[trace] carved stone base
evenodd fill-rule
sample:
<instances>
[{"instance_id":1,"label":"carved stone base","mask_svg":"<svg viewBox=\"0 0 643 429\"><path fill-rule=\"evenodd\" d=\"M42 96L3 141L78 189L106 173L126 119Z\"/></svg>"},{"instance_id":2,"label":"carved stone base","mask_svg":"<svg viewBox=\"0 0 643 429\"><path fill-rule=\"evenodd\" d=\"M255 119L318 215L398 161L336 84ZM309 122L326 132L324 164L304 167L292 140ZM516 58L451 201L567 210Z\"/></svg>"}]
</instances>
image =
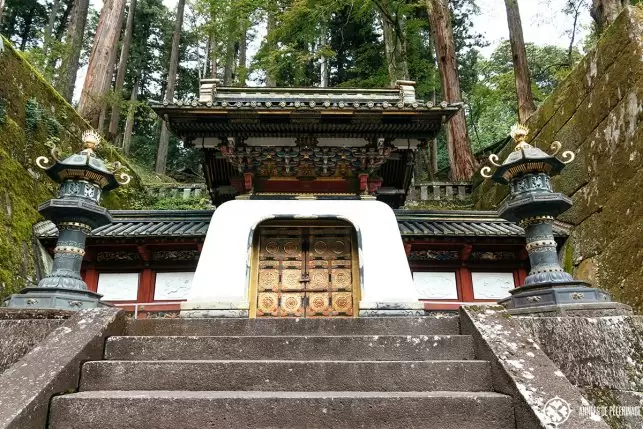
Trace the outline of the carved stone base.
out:
<instances>
[{"instance_id":1,"label":"carved stone base","mask_svg":"<svg viewBox=\"0 0 643 429\"><path fill-rule=\"evenodd\" d=\"M611 302L586 303L574 304L563 304L542 306L529 308L513 309L507 310L511 315L516 316L545 317L596 317L619 316L631 316L633 313L630 306L621 303Z\"/></svg>"},{"instance_id":2,"label":"carved stone base","mask_svg":"<svg viewBox=\"0 0 643 429\"><path fill-rule=\"evenodd\" d=\"M102 295L86 290L80 290L53 288L30 287L22 289L18 294L14 294L4 301L3 306L13 308L50 309L78 310L87 308L108 307L111 305L99 301Z\"/></svg>"},{"instance_id":3,"label":"carved stone base","mask_svg":"<svg viewBox=\"0 0 643 429\"><path fill-rule=\"evenodd\" d=\"M359 317L402 317L425 316L426 314L423 303L418 301L411 301L409 302L361 302L359 309Z\"/></svg>"},{"instance_id":4,"label":"carved stone base","mask_svg":"<svg viewBox=\"0 0 643 429\"><path fill-rule=\"evenodd\" d=\"M541 283L523 286L517 288L510 291L511 295L510 297L500 300L499 303L509 309L533 308L566 304L607 303L612 301L609 294L597 288L587 287L590 284L580 281L572 281L564 283Z\"/></svg>"},{"instance_id":5,"label":"carved stone base","mask_svg":"<svg viewBox=\"0 0 643 429\"><path fill-rule=\"evenodd\" d=\"M190 301L181 304L180 318L245 318L249 317L249 310L248 302L226 302Z\"/></svg>"}]
</instances>

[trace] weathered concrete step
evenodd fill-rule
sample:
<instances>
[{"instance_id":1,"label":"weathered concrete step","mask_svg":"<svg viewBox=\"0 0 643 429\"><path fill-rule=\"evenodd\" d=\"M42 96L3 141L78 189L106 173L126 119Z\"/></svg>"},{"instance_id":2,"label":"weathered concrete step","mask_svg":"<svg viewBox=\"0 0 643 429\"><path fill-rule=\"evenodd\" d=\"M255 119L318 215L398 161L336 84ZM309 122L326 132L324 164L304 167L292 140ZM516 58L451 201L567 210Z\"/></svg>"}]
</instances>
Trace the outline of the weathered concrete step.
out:
<instances>
[{"instance_id":1,"label":"weathered concrete step","mask_svg":"<svg viewBox=\"0 0 643 429\"><path fill-rule=\"evenodd\" d=\"M327 361L219 361L204 360L200 361L95 361L85 363L82 368L80 390L214 390L335 391L353 390L360 391L428 391L433 390L456 391L479 391L492 390L489 362L485 361L468 360L456 361Z\"/></svg>"},{"instance_id":2,"label":"weathered concrete step","mask_svg":"<svg viewBox=\"0 0 643 429\"><path fill-rule=\"evenodd\" d=\"M217 318L211 319L160 319L130 320L128 326L126 335L145 335L212 336L216 335L227 336L295 335L452 335L459 335L459 319L457 315L435 315L433 316L408 318L404 317L376 318L335 318L303 319L290 318L278 319Z\"/></svg>"},{"instance_id":3,"label":"weathered concrete step","mask_svg":"<svg viewBox=\"0 0 643 429\"><path fill-rule=\"evenodd\" d=\"M140 429L267 428L296 429L305 428L358 428L381 429L401 428L480 429L510 429L515 428L511 398L501 394L486 392L246 392L199 392L142 391L95 391L53 397L48 429L111 429L134 428Z\"/></svg>"},{"instance_id":4,"label":"weathered concrete step","mask_svg":"<svg viewBox=\"0 0 643 429\"><path fill-rule=\"evenodd\" d=\"M474 353L472 337L460 335L453 336L435 335L410 335L406 336L232 336L209 337L151 336L110 337L106 342L105 358L116 360L225 360L246 359L281 360L361 360L427 360L444 359L457 360L474 359Z\"/></svg>"}]
</instances>

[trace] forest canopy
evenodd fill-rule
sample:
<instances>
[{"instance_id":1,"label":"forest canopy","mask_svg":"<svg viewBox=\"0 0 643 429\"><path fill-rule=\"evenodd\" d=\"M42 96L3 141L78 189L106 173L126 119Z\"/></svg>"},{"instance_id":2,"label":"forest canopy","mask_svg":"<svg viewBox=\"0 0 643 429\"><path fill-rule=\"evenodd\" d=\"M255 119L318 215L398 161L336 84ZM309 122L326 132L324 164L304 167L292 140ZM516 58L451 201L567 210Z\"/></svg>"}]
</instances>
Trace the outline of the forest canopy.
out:
<instances>
[{"instance_id":1,"label":"forest canopy","mask_svg":"<svg viewBox=\"0 0 643 429\"><path fill-rule=\"evenodd\" d=\"M14 43L67 100L78 104L79 112L138 164L187 180L198 180L201 167L200 153L188 147L168 133L147 102L196 97L199 78L218 77L227 86L257 85L379 88L394 85L397 79L417 81L417 96L428 101L461 101L465 104L459 132L453 123L435 144L434 162L418 162L416 180L425 180L439 170L450 168L452 179L470 178L475 161L471 155L503 139L525 105L527 114L550 93L578 61L582 52L613 17L597 15L596 3L625 3L617 0L568 0L556 3L560 13L569 16L568 47L546 46L523 43L516 0L505 0L509 22L510 39L499 44L487 58L480 53L489 43L473 26L474 17L480 13L476 0L182 0L171 9L161 0L105 0L100 11L90 7L89 0L0 0L0 32ZM589 37L580 41L579 15L591 13L595 21ZM526 76L520 81L517 61L522 51L527 62ZM87 77L83 82L78 71L88 68ZM92 61L101 54L110 61ZM419 157L431 158L430 148ZM456 160L458 151L467 155Z\"/></svg>"}]
</instances>

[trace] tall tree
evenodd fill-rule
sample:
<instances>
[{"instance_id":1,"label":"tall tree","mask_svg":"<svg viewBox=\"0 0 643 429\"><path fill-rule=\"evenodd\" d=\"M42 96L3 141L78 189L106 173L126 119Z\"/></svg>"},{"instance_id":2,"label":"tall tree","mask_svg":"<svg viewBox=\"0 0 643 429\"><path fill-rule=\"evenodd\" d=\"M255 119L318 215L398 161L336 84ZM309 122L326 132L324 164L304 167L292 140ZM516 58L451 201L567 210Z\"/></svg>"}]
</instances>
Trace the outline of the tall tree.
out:
<instances>
[{"instance_id":1,"label":"tall tree","mask_svg":"<svg viewBox=\"0 0 643 429\"><path fill-rule=\"evenodd\" d=\"M629 0L593 0L590 12L596 26L597 33L601 34L605 28L611 24L615 20L618 15L629 2Z\"/></svg>"},{"instance_id":2,"label":"tall tree","mask_svg":"<svg viewBox=\"0 0 643 429\"><path fill-rule=\"evenodd\" d=\"M0 24L2 21L2 17L4 8L4 4L5 0L0 0Z\"/></svg>"},{"instance_id":3,"label":"tall tree","mask_svg":"<svg viewBox=\"0 0 643 429\"><path fill-rule=\"evenodd\" d=\"M51 9L47 25L44 31L43 54L46 58L51 47L52 40L51 40L54 30L54 26L60 10L64 3L60 0L54 0Z\"/></svg>"},{"instance_id":4,"label":"tall tree","mask_svg":"<svg viewBox=\"0 0 643 429\"><path fill-rule=\"evenodd\" d=\"M72 100L79 64L89 7L89 0L74 0L69 23L66 30L66 41L68 48L67 54L63 56L59 74L55 82L55 87L64 98L69 102Z\"/></svg>"},{"instance_id":5,"label":"tall tree","mask_svg":"<svg viewBox=\"0 0 643 429\"><path fill-rule=\"evenodd\" d=\"M402 2L389 0L372 0L378 11L381 23L390 83L392 88L397 80L409 80L409 71L407 51L406 22L404 7L406 6L406 2Z\"/></svg>"},{"instance_id":6,"label":"tall tree","mask_svg":"<svg viewBox=\"0 0 643 429\"><path fill-rule=\"evenodd\" d=\"M183 22L185 0L179 0L177 6L176 21L172 41L172 47L168 71L167 87L165 93L165 100L169 102L173 102L174 93L176 85L177 72L179 59L179 47ZM155 170L158 173L164 174L166 171L167 156L169 139L169 131L164 120L161 126L161 134L157 154Z\"/></svg>"},{"instance_id":7,"label":"tall tree","mask_svg":"<svg viewBox=\"0 0 643 429\"><path fill-rule=\"evenodd\" d=\"M521 123L525 123L527 119L536 109L532 94L530 77L523 35L519 8L517 0L505 0L510 39L518 102L518 107L519 119Z\"/></svg>"},{"instance_id":8,"label":"tall tree","mask_svg":"<svg viewBox=\"0 0 643 429\"><path fill-rule=\"evenodd\" d=\"M436 55L441 78L444 99L449 102L458 102L462 101L457 63L455 55L455 47L450 13L447 0L427 0L427 7L436 51ZM447 126L447 146L452 180L469 180L475 172L473 156L471 150L464 110L461 109L449 122Z\"/></svg>"},{"instance_id":9,"label":"tall tree","mask_svg":"<svg viewBox=\"0 0 643 429\"><path fill-rule=\"evenodd\" d=\"M127 20L126 28L121 50L115 86L115 93L119 99L114 104L112 108L110 124L109 123L108 135L110 139L114 138L118 132L118 127L120 119L121 105L121 93L123 89L129 56L134 24L134 18L136 7L136 0L130 0L129 10Z\"/></svg>"},{"instance_id":10,"label":"tall tree","mask_svg":"<svg viewBox=\"0 0 643 429\"><path fill-rule=\"evenodd\" d=\"M133 131L138 93L140 79L137 77L133 86L128 106L128 110L126 122L124 131L122 148L125 155L129 155L130 151L131 139Z\"/></svg>"},{"instance_id":11,"label":"tall tree","mask_svg":"<svg viewBox=\"0 0 643 429\"><path fill-rule=\"evenodd\" d=\"M101 11L99 22L91 52L86 76L78 107L79 114L90 122L92 126L97 127L105 102L104 98L110 87L113 75L113 66L115 59L115 54L121 29L125 0L106 0Z\"/></svg>"}]
</instances>

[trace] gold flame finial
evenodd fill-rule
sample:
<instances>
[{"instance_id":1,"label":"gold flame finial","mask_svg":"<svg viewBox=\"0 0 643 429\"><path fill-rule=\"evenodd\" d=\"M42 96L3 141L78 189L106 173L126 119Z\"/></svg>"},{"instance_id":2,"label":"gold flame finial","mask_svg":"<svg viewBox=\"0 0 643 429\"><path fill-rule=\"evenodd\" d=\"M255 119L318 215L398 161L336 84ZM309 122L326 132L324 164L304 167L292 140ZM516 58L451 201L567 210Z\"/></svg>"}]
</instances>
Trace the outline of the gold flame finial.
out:
<instances>
[{"instance_id":1,"label":"gold flame finial","mask_svg":"<svg viewBox=\"0 0 643 429\"><path fill-rule=\"evenodd\" d=\"M83 132L82 136L83 146L83 151L93 152L100 144L100 135L96 131L92 130L88 130Z\"/></svg>"},{"instance_id":2,"label":"gold flame finial","mask_svg":"<svg viewBox=\"0 0 643 429\"><path fill-rule=\"evenodd\" d=\"M529 133L528 127L522 124L516 124L511 127L510 131L510 135L516 143L515 150L523 149L532 146L524 141Z\"/></svg>"}]
</instances>

